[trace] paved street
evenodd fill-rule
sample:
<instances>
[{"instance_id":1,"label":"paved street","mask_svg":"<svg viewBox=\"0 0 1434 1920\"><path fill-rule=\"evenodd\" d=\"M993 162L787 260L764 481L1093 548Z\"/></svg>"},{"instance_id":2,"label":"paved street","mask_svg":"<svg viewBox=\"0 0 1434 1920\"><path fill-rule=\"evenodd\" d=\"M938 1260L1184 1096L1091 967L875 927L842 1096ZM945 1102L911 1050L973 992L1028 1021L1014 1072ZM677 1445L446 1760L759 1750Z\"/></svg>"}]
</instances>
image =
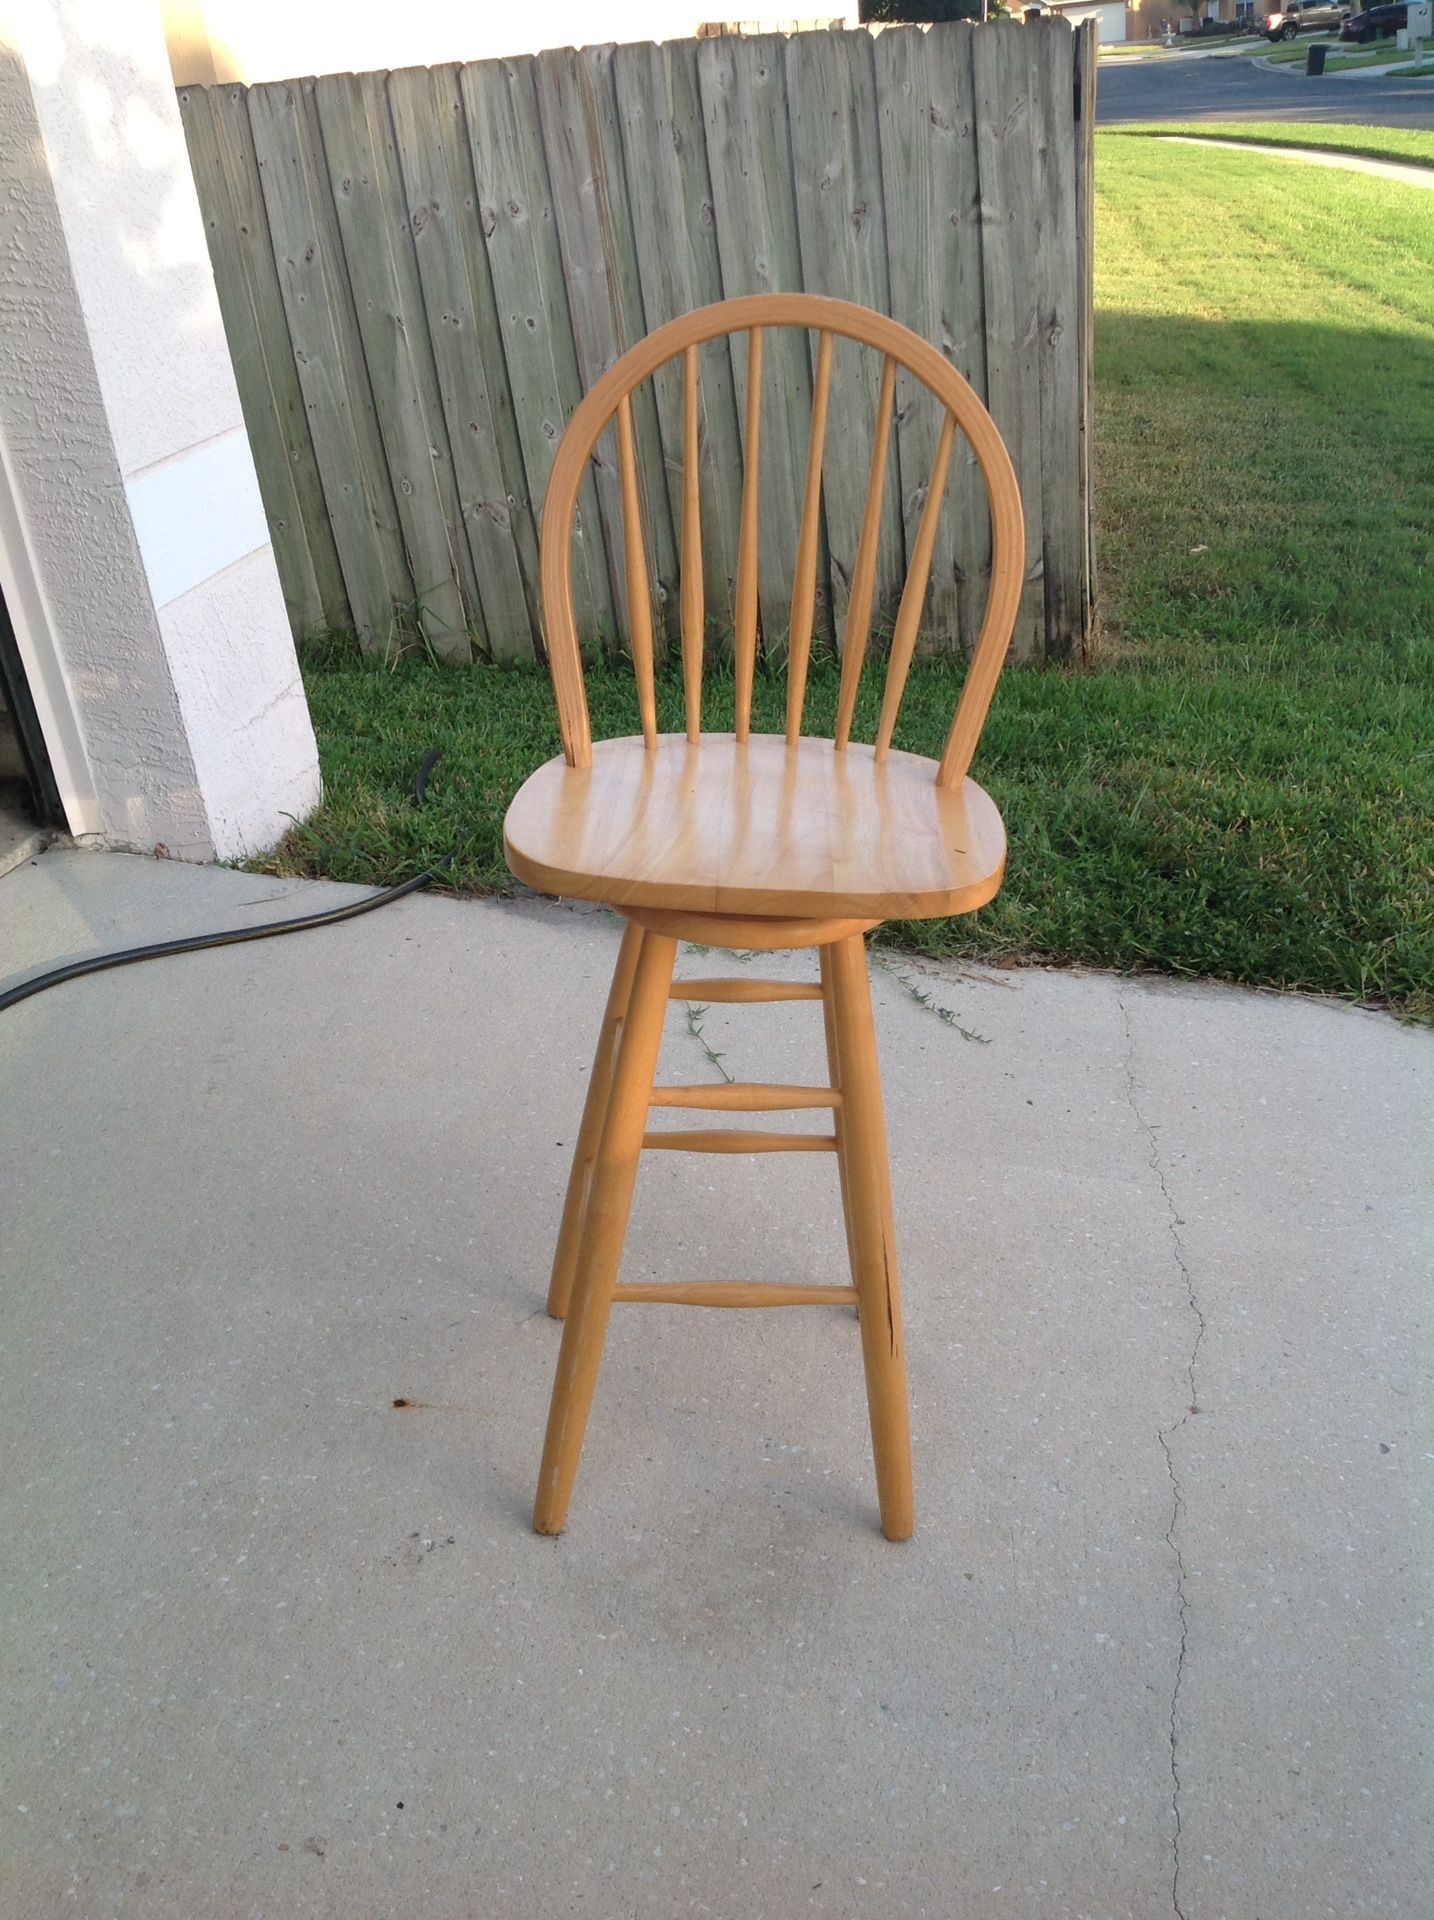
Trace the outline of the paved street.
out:
<instances>
[{"instance_id":1,"label":"paved street","mask_svg":"<svg viewBox=\"0 0 1434 1920\"><path fill-rule=\"evenodd\" d=\"M1434 82L1328 74L1318 79L1308 78L1301 68L1271 68L1256 59L1225 55L1214 57L1152 55L1148 60L1130 56L1102 61L1099 72L1098 120L1103 126L1143 120L1288 120L1294 122L1347 121L1361 124L1434 128Z\"/></svg>"}]
</instances>

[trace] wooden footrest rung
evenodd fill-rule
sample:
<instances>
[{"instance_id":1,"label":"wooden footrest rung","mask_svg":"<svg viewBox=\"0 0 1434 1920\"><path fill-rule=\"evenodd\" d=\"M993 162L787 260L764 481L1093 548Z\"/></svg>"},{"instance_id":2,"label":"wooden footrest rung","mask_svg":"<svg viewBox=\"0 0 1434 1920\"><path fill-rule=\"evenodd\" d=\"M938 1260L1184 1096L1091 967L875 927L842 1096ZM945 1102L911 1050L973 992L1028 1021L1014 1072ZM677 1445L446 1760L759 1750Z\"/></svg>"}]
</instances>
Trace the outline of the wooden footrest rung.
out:
<instances>
[{"instance_id":1,"label":"wooden footrest rung","mask_svg":"<svg viewBox=\"0 0 1434 1920\"><path fill-rule=\"evenodd\" d=\"M833 1305L856 1306L857 1292L853 1286L825 1286L764 1283L708 1282L693 1283L619 1284L613 1290L613 1301L707 1306L721 1308L767 1307L806 1305Z\"/></svg>"},{"instance_id":2,"label":"wooden footrest rung","mask_svg":"<svg viewBox=\"0 0 1434 1920\"><path fill-rule=\"evenodd\" d=\"M649 1131L643 1135L642 1149L721 1153L804 1152L834 1152L837 1148L836 1136L828 1135L758 1131L752 1129L734 1129Z\"/></svg>"},{"instance_id":3,"label":"wooden footrest rung","mask_svg":"<svg viewBox=\"0 0 1434 1920\"><path fill-rule=\"evenodd\" d=\"M778 1111L817 1108L838 1108L841 1103L841 1095L834 1088L770 1083L718 1083L654 1086L650 1102L651 1106L737 1111Z\"/></svg>"},{"instance_id":4,"label":"wooden footrest rung","mask_svg":"<svg viewBox=\"0 0 1434 1920\"><path fill-rule=\"evenodd\" d=\"M734 977L722 978L673 980L669 998L689 1002L741 1004L772 1001L820 1000L823 996L820 985Z\"/></svg>"}]
</instances>

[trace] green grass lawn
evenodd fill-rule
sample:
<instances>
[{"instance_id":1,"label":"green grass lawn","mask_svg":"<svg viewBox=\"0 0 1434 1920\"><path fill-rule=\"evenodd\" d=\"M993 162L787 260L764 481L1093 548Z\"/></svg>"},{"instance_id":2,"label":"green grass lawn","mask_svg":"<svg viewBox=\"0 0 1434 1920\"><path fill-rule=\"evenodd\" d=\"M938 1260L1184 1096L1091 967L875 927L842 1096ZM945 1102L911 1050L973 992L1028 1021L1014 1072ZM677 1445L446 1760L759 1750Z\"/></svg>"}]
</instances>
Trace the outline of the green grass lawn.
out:
<instances>
[{"instance_id":1,"label":"green grass lawn","mask_svg":"<svg viewBox=\"0 0 1434 1920\"><path fill-rule=\"evenodd\" d=\"M1008 671L974 769L1004 809L1011 837L1010 875L999 899L973 917L897 928L896 938L928 952L1094 964L1322 990L1434 1017L1434 275L1434 196L1360 176L1310 171L1290 193L1287 162L1099 136L1098 450L1105 649L1089 668ZM514 786L558 745L547 678L534 673L361 660L341 641L306 650L306 677L327 779L325 807L280 850L279 869L377 882L406 876L463 840L450 883L473 890L506 886L500 820ZM957 694L959 673L937 661L913 672L900 744L937 752ZM630 674L608 667L591 676L595 732L634 730ZM424 812L410 800L414 769L430 744L446 751ZM818 720L834 708L835 674L816 670L810 707ZM779 726L780 684L761 681L758 725ZM668 725L679 725L680 690L670 677L661 689Z\"/></svg>"},{"instance_id":2,"label":"green grass lawn","mask_svg":"<svg viewBox=\"0 0 1434 1920\"><path fill-rule=\"evenodd\" d=\"M1271 45L1267 57L1271 64L1305 67L1309 46L1323 42L1327 49L1328 70L1383 66L1409 60L1411 56L1399 50L1393 38L1367 43L1340 42L1334 35L1317 35L1301 36L1293 41Z\"/></svg>"}]
</instances>

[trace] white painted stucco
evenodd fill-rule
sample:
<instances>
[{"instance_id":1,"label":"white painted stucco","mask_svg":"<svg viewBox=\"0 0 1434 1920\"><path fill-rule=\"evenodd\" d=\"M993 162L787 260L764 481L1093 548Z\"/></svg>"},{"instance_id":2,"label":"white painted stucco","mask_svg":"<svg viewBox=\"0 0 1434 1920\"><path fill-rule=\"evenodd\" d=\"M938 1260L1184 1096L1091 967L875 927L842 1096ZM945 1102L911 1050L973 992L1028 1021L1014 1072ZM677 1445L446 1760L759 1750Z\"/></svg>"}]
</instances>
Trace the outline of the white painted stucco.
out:
<instances>
[{"instance_id":1,"label":"white painted stucco","mask_svg":"<svg viewBox=\"0 0 1434 1920\"><path fill-rule=\"evenodd\" d=\"M255 604L266 599L273 576L272 553L266 544L161 608L158 618L168 654L189 664L179 684L183 719L215 846L226 853L255 850L275 844L292 823L312 810L318 795L313 733L297 662L290 644L288 675L274 675L262 705L255 704L250 630Z\"/></svg>"},{"instance_id":2,"label":"white painted stucco","mask_svg":"<svg viewBox=\"0 0 1434 1920\"><path fill-rule=\"evenodd\" d=\"M0 426L6 499L0 514L0 565L28 670L74 829L116 846L165 847L177 858L231 857L267 845L319 799L317 757L220 317L170 73L159 0L0 0L0 165L10 190L0 210Z\"/></svg>"},{"instance_id":3,"label":"white painted stucco","mask_svg":"<svg viewBox=\"0 0 1434 1920\"><path fill-rule=\"evenodd\" d=\"M126 481L126 495L155 605L160 609L243 557L269 545L269 534L248 440L242 426L199 447L183 450Z\"/></svg>"}]
</instances>

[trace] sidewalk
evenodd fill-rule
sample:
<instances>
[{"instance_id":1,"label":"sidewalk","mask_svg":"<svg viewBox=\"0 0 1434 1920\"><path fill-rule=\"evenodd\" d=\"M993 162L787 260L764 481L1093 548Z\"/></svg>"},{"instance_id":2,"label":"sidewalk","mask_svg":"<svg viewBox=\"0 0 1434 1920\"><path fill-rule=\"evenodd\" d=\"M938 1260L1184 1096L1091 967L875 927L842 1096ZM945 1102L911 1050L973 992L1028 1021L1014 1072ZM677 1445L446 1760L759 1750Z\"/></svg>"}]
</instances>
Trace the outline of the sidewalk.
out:
<instances>
[{"instance_id":1,"label":"sidewalk","mask_svg":"<svg viewBox=\"0 0 1434 1920\"><path fill-rule=\"evenodd\" d=\"M856 1329L844 1310L744 1314L625 1307L616 1314L568 1534L542 1542L526 1524L559 1330L542 1312L547 1263L617 930L603 913L418 895L346 926L136 967L56 988L0 1017L5 1315L0 1514L9 1572L1 1662L9 1732L0 1837L0 1910L19 1916L513 1916L873 1916L1281 1920L1427 1912L1431 1854L1419 1691L1428 1673L1419 1488L1430 1446L1417 1326L1430 1280L1434 1034L1311 1000L1088 974L876 967L911 1354L919 1531L907 1548L878 1535ZM840 1267L839 1204L824 1156L722 1161L661 1155L643 1169L628 1277L823 1277ZM0 880L0 966L16 972L96 947L318 908L355 890L56 850ZM817 1075L821 1026L808 1006L670 1014L665 1075L787 1078Z\"/></svg>"},{"instance_id":2,"label":"sidewalk","mask_svg":"<svg viewBox=\"0 0 1434 1920\"><path fill-rule=\"evenodd\" d=\"M1170 134L1153 137L1180 144L1228 149L1361 173L1424 190L1434 190L1434 167L1316 148L1285 146L1242 141L1233 138Z\"/></svg>"}]
</instances>

